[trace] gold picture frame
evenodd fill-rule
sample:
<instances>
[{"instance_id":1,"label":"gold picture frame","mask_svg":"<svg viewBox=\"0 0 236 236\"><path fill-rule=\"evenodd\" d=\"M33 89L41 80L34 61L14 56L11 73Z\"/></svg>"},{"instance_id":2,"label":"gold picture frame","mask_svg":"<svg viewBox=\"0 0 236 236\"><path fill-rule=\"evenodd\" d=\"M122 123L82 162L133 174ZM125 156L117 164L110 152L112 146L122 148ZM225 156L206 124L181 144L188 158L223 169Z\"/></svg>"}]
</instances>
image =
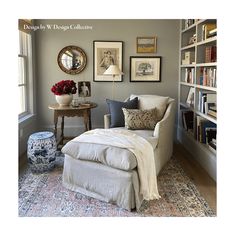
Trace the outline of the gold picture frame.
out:
<instances>
[{"instance_id":1,"label":"gold picture frame","mask_svg":"<svg viewBox=\"0 0 236 236\"><path fill-rule=\"evenodd\" d=\"M157 51L157 37L155 36L151 36L153 37L137 37L136 42L136 47L137 53L156 53Z\"/></svg>"}]
</instances>

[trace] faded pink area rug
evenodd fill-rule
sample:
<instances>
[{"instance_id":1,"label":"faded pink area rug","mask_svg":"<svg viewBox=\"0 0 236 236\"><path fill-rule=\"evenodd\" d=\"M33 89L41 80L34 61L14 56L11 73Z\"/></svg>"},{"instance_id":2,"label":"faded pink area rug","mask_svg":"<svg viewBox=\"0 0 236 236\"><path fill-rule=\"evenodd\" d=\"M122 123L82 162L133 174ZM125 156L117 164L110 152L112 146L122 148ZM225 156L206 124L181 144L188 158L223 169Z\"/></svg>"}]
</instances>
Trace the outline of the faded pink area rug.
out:
<instances>
[{"instance_id":1,"label":"faded pink area rug","mask_svg":"<svg viewBox=\"0 0 236 236\"><path fill-rule=\"evenodd\" d=\"M200 194L196 187L191 180L185 173L176 159L172 158L163 169L158 177L158 186L159 192L162 198L158 200L149 201L144 201L141 208L138 212L134 210L130 212L110 203L106 203L90 197L68 190L62 186L63 156L58 156L55 169L50 172L41 174L32 174L29 168L20 174L19 183L19 198L18 211L20 217L92 217L111 217L113 216L128 217L207 217L216 216L216 213L210 208L208 204Z\"/></svg>"}]
</instances>

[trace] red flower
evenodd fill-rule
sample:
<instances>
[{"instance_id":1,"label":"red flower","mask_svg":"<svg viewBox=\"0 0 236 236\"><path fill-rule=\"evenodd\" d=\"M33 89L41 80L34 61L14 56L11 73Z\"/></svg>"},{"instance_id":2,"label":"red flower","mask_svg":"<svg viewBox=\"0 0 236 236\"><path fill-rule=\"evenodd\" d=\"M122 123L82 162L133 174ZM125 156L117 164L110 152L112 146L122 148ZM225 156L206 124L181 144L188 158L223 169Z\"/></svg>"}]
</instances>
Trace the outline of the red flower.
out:
<instances>
[{"instance_id":1,"label":"red flower","mask_svg":"<svg viewBox=\"0 0 236 236\"><path fill-rule=\"evenodd\" d=\"M77 90L76 85L76 83L72 80L63 80L59 82L52 86L51 91L52 92L56 95L71 94L75 94Z\"/></svg>"}]
</instances>

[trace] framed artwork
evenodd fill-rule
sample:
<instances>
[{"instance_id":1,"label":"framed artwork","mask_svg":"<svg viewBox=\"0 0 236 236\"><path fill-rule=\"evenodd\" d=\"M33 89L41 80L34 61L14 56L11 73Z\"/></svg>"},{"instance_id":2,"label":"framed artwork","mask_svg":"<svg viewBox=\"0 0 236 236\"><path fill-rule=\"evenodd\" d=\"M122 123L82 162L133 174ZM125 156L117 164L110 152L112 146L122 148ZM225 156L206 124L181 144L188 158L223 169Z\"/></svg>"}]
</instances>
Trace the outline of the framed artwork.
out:
<instances>
[{"instance_id":1,"label":"framed artwork","mask_svg":"<svg viewBox=\"0 0 236 236\"><path fill-rule=\"evenodd\" d=\"M161 57L143 57L131 56L130 59L130 82L161 82Z\"/></svg>"},{"instance_id":2,"label":"framed artwork","mask_svg":"<svg viewBox=\"0 0 236 236\"><path fill-rule=\"evenodd\" d=\"M122 72L123 68L123 42L121 41L93 41L93 80L96 82L114 82L120 82L124 79L122 75L116 75L113 79L112 75L104 75L104 73L108 68L111 65L118 65L119 68Z\"/></svg>"},{"instance_id":3,"label":"framed artwork","mask_svg":"<svg viewBox=\"0 0 236 236\"><path fill-rule=\"evenodd\" d=\"M157 37L153 36L155 37L137 37L136 45L137 53L156 53L157 49Z\"/></svg>"},{"instance_id":4,"label":"framed artwork","mask_svg":"<svg viewBox=\"0 0 236 236\"><path fill-rule=\"evenodd\" d=\"M81 81L79 82L78 83L78 96L81 97L90 97L91 95L91 86L90 82L86 81Z\"/></svg>"}]
</instances>

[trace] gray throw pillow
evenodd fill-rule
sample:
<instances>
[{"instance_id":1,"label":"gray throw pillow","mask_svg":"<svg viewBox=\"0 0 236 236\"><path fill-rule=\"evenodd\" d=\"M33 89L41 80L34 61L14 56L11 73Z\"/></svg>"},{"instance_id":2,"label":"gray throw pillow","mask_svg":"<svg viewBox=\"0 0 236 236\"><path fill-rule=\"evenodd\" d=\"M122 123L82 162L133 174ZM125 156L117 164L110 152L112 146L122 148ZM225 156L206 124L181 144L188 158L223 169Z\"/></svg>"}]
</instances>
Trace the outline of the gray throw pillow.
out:
<instances>
[{"instance_id":1,"label":"gray throw pillow","mask_svg":"<svg viewBox=\"0 0 236 236\"><path fill-rule=\"evenodd\" d=\"M122 102L108 99L106 99L107 105L108 103L109 112L111 115L111 121L110 128L119 127L125 127L124 116L122 109L123 108L134 109L138 109L138 99L136 96L135 98L126 102Z\"/></svg>"}]
</instances>

